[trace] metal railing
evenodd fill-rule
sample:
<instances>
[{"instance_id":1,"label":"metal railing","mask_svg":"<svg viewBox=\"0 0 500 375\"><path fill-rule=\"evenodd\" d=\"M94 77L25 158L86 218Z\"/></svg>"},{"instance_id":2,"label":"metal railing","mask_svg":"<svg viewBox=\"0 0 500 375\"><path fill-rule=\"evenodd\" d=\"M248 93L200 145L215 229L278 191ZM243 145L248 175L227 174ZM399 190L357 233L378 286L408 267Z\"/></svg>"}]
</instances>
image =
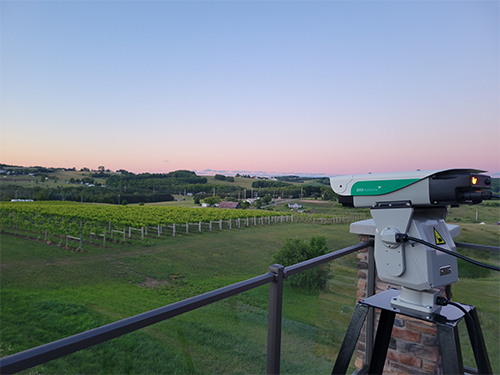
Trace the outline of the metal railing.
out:
<instances>
[{"instance_id":1,"label":"metal railing","mask_svg":"<svg viewBox=\"0 0 500 375\"><path fill-rule=\"evenodd\" d=\"M282 318L283 283L286 277L299 273L363 249L368 248L368 264L367 297L375 294L376 288L376 276L373 252L373 239L287 267L277 264L269 266L269 271L265 274L190 298L78 334L5 357L0 359L0 374L6 374L19 372L78 351L104 342L188 312L266 284L270 284L268 311L267 360L266 370L268 374L280 374ZM374 333L374 317L373 312L367 316L366 333L366 358L370 358L372 350ZM462 243L455 243L458 248L466 248L500 253L499 247ZM474 369L467 369L473 373Z\"/></svg>"},{"instance_id":2,"label":"metal railing","mask_svg":"<svg viewBox=\"0 0 500 375\"><path fill-rule=\"evenodd\" d=\"M0 359L0 374L6 374L15 373L93 346L123 335L185 313L266 284L270 283L268 317L267 356L267 374L279 374L280 368L282 316L283 282L286 277L312 268L366 248L373 246L373 239L365 242L336 251L287 267L276 264L269 267L269 271L265 274L187 299L84 332L18 353Z\"/></svg>"}]
</instances>

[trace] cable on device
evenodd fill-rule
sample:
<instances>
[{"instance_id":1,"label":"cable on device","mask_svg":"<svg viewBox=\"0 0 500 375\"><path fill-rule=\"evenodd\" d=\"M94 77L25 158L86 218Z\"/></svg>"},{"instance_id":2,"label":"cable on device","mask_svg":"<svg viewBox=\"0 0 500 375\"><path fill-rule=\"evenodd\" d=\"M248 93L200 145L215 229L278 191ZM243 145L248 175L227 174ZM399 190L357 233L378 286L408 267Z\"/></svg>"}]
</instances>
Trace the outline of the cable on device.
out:
<instances>
[{"instance_id":1,"label":"cable on device","mask_svg":"<svg viewBox=\"0 0 500 375\"><path fill-rule=\"evenodd\" d=\"M472 334L470 338L475 341L474 345L480 345L478 333L475 325L473 316L470 313L470 311L466 310L463 306L444 297L438 296L436 299L436 304L442 306L451 305L461 310L464 314L467 324L468 328L472 330Z\"/></svg>"},{"instance_id":2,"label":"cable on device","mask_svg":"<svg viewBox=\"0 0 500 375\"><path fill-rule=\"evenodd\" d=\"M397 233L396 236L396 242L402 242L411 241L419 243L437 250L448 254L473 264L479 266L500 272L500 267L495 266L477 261L455 252L440 247L424 240L417 238L406 235L408 234Z\"/></svg>"}]
</instances>

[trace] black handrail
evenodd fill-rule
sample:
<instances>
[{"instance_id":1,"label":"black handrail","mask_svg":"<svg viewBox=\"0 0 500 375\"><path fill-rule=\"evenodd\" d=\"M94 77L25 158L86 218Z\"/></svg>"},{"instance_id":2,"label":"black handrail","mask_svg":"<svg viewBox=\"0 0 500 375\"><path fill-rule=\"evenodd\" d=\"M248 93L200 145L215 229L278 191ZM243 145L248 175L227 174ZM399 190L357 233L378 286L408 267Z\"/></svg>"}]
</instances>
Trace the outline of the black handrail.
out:
<instances>
[{"instance_id":1,"label":"black handrail","mask_svg":"<svg viewBox=\"0 0 500 375\"><path fill-rule=\"evenodd\" d=\"M455 242L456 247L463 248L479 250L484 251L495 252L500 253L500 247L496 246L490 246L474 244L467 243Z\"/></svg>"},{"instance_id":2,"label":"black handrail","mask_svg":"<svg viewBox=\"0 0 500 375\"><path fill-rule=\"evenodd\" d=\"M0 374L16 373L89 347L99 344L117 337L185 313L266 284L270 284L269 303L267 363L267 374L279 374L282 309L283 279L294 274L304 271L363 249L372 247L374 242L372 238L371 240L339 250L287 267L276 265L270 266L268 273L165 306L87 331L56 341L17 353L0 359ZM498 247L461 243L455 243L457 247L466 248L496 252L500 252Z\"/></svg>"},{"instance_id":3,"label":"black handrail","mask_svg":"<svg viewBox=\"0 0 500 375\"><path fill-rule=\"evenodd\" d=\"M287 276L298 273L373 245L373 239L365 242L355 245L309 260L287 267L276 265L271 266L268 273L181 301L143 313L59 340L14 354L0 359L0 374L6 374L15 373L101 343L117 337L165 320L266 284L271 284L269 298L268 355L267 362L268 373L279 373L281 325L281 317L282 279Z\"/></svg>"}]
</instances>

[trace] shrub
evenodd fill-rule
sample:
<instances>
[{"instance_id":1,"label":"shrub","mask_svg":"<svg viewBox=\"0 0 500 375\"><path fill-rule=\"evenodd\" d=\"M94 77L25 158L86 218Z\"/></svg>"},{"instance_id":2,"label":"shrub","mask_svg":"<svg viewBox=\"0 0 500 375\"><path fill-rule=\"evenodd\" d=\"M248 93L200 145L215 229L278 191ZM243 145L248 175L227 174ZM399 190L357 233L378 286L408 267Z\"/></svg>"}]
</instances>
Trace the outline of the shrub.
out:
<instances>
[{"instance_id":1,"label":"shrub","mask_svg":"<svg viewBox=\"0 0 500 375\"><path fill-rule=\"evenodd\" d=\"M207 197L203 199L204 204L205 203L207 203L211 206L212 206L216 204L221 202L221 198L218 196L215 196L211 197Z\"/></svg>"},{"instance_id":2,"label":"shrub","mask_svg":"<svg viewBox=\"0 0 500 375\"><path fill-rule=\"evenodd\" d=\"M298 263L326 254L328 250L326 243L326 238L322 236L312 237L309 243L299 238L285 238L281 247L274 257L274 262L282 265L286 267ZM313 291L318 289L321 284L321 271L316 267L291 276L286 279L292 287Z\"/></svg>"}]
</instances>

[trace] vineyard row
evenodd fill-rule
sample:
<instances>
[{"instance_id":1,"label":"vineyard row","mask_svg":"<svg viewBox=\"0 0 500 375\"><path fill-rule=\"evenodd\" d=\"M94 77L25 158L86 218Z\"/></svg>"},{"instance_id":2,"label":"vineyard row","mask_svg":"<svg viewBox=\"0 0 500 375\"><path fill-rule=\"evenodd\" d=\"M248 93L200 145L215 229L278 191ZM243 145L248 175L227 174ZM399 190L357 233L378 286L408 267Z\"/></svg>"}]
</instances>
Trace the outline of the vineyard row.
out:
<instances>
[{"instance_id":1,"label":"vineyard row","mask_svg":"<svg viewBox=\"0 0 500 375\"><path fill-rule=\"evenodd\" d=\"M368 218L363 215L320 217L314 217L310 215L299 214L272 216L251 217L203 222L192 223L188 222L179 224L175 222L171 225L144 226L136 228L130 226L118 227L113 225L111 221L105 225L56 217L46 218L36 222L23 215L15 215L11 214L0 214L0 227L3 232L11 232L49 242L58 242L61 246L65 240L67 248L72 243L77 242L80 250L84 241L93 244L102 242L102 246L106 247L106 241L123 242L134 240L142 240L146 237L174 237L179 234L186 234L227 230L245 227L288 223L309 222L316 224L325 224L346 223ZM39 219L40 215L35 216ZM15 220L20 218L24 220Z\"/></svg>"}]
</instances>

